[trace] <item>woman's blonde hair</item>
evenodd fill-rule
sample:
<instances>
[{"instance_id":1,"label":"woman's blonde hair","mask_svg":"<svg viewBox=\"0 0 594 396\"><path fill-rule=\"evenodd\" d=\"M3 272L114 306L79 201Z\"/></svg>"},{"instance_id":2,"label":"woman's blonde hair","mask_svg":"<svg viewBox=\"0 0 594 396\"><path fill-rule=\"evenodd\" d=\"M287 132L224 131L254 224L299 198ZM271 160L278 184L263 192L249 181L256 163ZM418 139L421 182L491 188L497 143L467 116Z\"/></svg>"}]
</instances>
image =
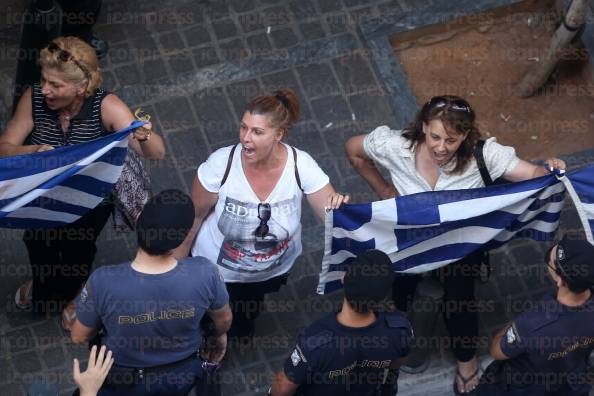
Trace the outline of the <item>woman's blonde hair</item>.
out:
<instances>
[{"instance_id":1,"label":"woman's blonde hair","mask_svg":"<svg viewBox=\"0 0 594 396\"><path fill-rule=\"evenodd\" d=\"M53 40L50 45L41 51L38 63L41 68L45 67L55 69L64 74L64 79L76 85L79 85L88 79L88 84L86 88L85 97L90 97L100 85L102 81L98 60L94 49L84 41L76 37L68 37L59 37ZM64 61L63 56L59 56L62 50L70 54L71 59ZM60 49L50 50L51 46L55 46Z\"/></svg>"}]
</instances>

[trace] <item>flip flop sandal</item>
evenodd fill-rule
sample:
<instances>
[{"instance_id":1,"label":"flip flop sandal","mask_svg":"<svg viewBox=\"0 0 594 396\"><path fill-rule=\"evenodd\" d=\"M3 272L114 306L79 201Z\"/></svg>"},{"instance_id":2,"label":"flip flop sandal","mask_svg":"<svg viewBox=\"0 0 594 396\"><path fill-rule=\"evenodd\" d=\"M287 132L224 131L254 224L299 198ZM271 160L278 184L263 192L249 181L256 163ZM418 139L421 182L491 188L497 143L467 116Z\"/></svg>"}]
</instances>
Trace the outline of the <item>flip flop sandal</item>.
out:
<instances>
[{"instance_id":1,"label":"flip flop sandal","mask_svg":"<svg viewBox=\"0 0 594 396\"><path fill-rule=\"evenodd\" d=\"M15 294L15 304L17 308L24 310L31 308L32 304L32 293L33 281L28 281L20 286L17 290Z\"/></svg>"},{"instance_id":2,"label":"flip flop sandal","mask_svg":"<svg viewBox=\"0 0 594 396\"><path fill-rule=\"evenodd\" d=\"M63 333L65 336L70 337L71 329L67 328L66 323L70 324L71 325L73 323L77 316L76 314L76 310L73 310L72 313L68 313L68 309L64 309L62 312L60 325Z\"/></svg>"},{"instance_id":3,"label":"flip flop sandal","mask_svg":"<svg viewBox=\"0 0 594 396\"><path fill-rule=\"evenodd\" d=\"M467 392L461 392L458 388L456 379L459 378L462 382L464 388L465 386L477 376L480 374L480 367L476 369L476 370L470 377L466 378L462 375L458 369L456 369L456 374L455 379L453 385L453 390L455 395L465 395L469 396L476 395L476 387L473 389Z\"/></svg>"}]
</instances>

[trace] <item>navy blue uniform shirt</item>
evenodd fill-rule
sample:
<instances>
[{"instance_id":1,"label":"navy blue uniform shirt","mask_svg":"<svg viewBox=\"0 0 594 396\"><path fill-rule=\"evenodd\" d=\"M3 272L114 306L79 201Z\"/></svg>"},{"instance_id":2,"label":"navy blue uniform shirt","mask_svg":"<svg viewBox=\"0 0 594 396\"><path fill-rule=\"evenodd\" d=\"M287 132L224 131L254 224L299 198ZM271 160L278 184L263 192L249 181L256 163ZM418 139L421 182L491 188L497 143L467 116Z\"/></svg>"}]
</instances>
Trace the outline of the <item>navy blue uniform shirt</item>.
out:
<instances>
[{"instance_id":1,"label":"navy blue uniform shirt","mask_svg":"<svg viewBox=\"0 0 594 396\"><path fill-rule=\"evenodd\" d=\"M78 318L83 325L93 328L105 326L107 335L101 340L113 353L115 364L130 367L151 367L179 361L189 356L201 347L202 337L199 322L206 311L222 309L228 302L228 295L222 278L216 266L203 257L195 257L179 260L175 268L160 274L146 274L134 270L129 262L118 265L100 267L93 272L85 286L76 300L76 310Z\"/></svg>"},{"instance_id":2,"label":"navy blue uniform shirt","mask_svg":"<svg viewBox=\"0 0 594 396\"><path fill-rule=\"evenodd\" d=\"M590 387L586 382L587 378L586 370L587 360L594 347L594 296L579 307L570 307L560 304L554 296L548 296L534 305L532 309L516 318L500 342L502 352L512 359L504 362L507 366L505 382L518 386L532 385L545 387L554 390L567 386L575 391L587 393Z\"/></svg>"},{"instance_id":3,"label":"navy blue uniform shirt","mask_svg":"<svg viewBox=\"0 0 594 396\"><path fill-rule=\"evenodd\" d=\"M378 313L375 322L368 326L360 328L347 327L339 323L335 312L315 322L298 336L295 348L285 364L284 372L292 382L300 385L298 393L309 396L370 395L383 382L391 364L408 354L412 333L409 321L401 313Z\"/></svg>"}]
</instances>

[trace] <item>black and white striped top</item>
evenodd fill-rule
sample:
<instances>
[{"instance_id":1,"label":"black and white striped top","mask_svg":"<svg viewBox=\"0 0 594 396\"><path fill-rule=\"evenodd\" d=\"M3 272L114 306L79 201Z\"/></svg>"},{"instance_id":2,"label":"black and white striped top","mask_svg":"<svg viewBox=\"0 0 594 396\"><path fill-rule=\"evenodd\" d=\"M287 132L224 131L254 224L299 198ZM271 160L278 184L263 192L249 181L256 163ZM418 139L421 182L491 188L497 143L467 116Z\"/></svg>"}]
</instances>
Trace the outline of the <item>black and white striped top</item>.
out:
<instances>
[{"instance_id":1,"label":"black and white striped top","mask_svg":"<svg viewBox=\"0 0 594 396\"><path fill-rule=\"evenodd\" d=\"M85 99L80 111L70 121L70 125L67 131L63 133L58 117L58 112L48 108L43 95L39 84L34 84L32 88L32 106L34 127L32 132L27 139L27 143L32 145L45 144L56 147L72 145L97 139L111 133L104 128L101 119L101 102L109 93L98 87L93 95Z\"/></svg>"}]
</instances>

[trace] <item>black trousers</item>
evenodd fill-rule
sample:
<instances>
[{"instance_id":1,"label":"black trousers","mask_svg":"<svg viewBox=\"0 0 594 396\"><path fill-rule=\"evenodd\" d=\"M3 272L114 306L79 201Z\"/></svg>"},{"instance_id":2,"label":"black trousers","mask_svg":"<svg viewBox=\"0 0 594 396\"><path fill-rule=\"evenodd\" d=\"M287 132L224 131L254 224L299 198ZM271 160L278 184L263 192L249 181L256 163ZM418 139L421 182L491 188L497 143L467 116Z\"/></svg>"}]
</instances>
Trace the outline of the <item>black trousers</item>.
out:
<instances>
[{"instance_id":1,"label":"black trousers","mask_svg":"<svg viewBox=\"0 0 594 396\"><path fill-rule=\"evenodd\" d=\"M29 255L33 281L33 310L40 312L60 312L66 303L74 298L89 277L97 249L95 243L107 221L113 209L113 205L106 200L73 223L63 227L48 229L30 229L25 231L23 239Z\"/></svg>"},{"instance_id":2,"label":"black trousers","mask_svg":"<svg viewBox=\"0 0 594 396\"><path fill-rule=\"evenodd\" d=\"M590 392L584 390L576 391L566 384L559 385L559 375L552 373L520 373L508 365L509 360L504 361L493 361L486 369L484 373L481 377L477 392L477 396L588 396ZM536 378L542 378L539 384L512 384L513 380L518 381L527 380L531 381ZM558 389L555 390L547 389L543 382L553 385ZM586 372L583 377L585 379ZM550 377L550 380L545 379Z\"/></svg>"},{"instance_id":3,"label":"black trousers","mask_svg":"<svg viewBox=\"0 0 594 396\"><path fill-rule=\"evenodd\" d=\"M153 368L143 369L141 370L113 365L103 385L97 394L101 396L156 396L160 395L179 396L188 395L191 390L195 387L195 394L201 396L211 396L202 392L206 375L201 365L204 360L196 358L178 365L173 364L174 367L156 370Z\"/></svg>"},{"instance_id":4,"label":"black trousers","mask_svg":"<svg viewBox=\"0 0 594 396\"><path fill-rule=\"evenodd\" d=\"M572 390L569 386L565 386L557 391L547 391L544 386L539 386L535 385L518 388L508 387L503 384L480 384L477 388L477 395L480 396L588 396L591 392L581 392Z\"/></svg>"},{"instance_id":5,"label":"black trousers","mask_svg":"<svg viewBox=\"0 0 594 396\"><path fill-rule=\"evenodd\" d=\"M475 279L479 276L480 264L484 253L480 252L471 255L462 260L453 263L434 271L431 275L440 279L444 288L443 312L446 324L450 337L449 344L457 360L464 362L471 360L476 354L478 338L478 319L477 306L475 298ZM414 293L418 283L422 279L422 275L397 274L392 289L392 295L397 308L405 313L413 302Z\"/></svg>"},{"instance_id":6,"label":"black trousers","mask_svg":"<svg viewBox=\"0 0 594 396\"><path fill-rule=\"evenodd\" d=\"M100 11L102 3L102 0L57 0L61 7L63 12L62 21L62 36L76 36L88 42L91 38L92 34L91 30L97 21Z\"/></svg>"},{"instance_id":7,"label":"black trousers","mask_svg":"<svg viewBox=\"0 0 594 396\"><path fill-rule=\"evenodd\" d=\"M231 337L249 337L253 336L255 329L255 321L261 312L263 302L265 294L275 292L279 290L281 286L286 284L288 277L288 273L262 282L244 283L226 283L227 290L229 294L229 302L233 315L233 319L231 328L227 334Z\"/></svg>"},{"instance_id":8,"label":"black trousers","mask_svg":"<svg viewBox=\"0 0 594 396\"><path fill-rule=\"evenodd\" d=\"M54 0L36 0L31 2L26 12L28 16L23 27L20 46L23 52L31 55L19 58L15 83L15 93L14 91L12 114L16 109L17 104L25 89L40 80L40 69L36 63L41 49L45 47L57 36L76 36L89 43L92 36L91 30L97 21L101 6L102 0L57 0L63 12L61 25L51 22L53 28L50 32L46 31L46 27L43 23L39 24L28 21L45 20L44 18L35 18L39 13L35 10L39 7L44 10L53 7Z\"/></svg>"}]
</instances>

